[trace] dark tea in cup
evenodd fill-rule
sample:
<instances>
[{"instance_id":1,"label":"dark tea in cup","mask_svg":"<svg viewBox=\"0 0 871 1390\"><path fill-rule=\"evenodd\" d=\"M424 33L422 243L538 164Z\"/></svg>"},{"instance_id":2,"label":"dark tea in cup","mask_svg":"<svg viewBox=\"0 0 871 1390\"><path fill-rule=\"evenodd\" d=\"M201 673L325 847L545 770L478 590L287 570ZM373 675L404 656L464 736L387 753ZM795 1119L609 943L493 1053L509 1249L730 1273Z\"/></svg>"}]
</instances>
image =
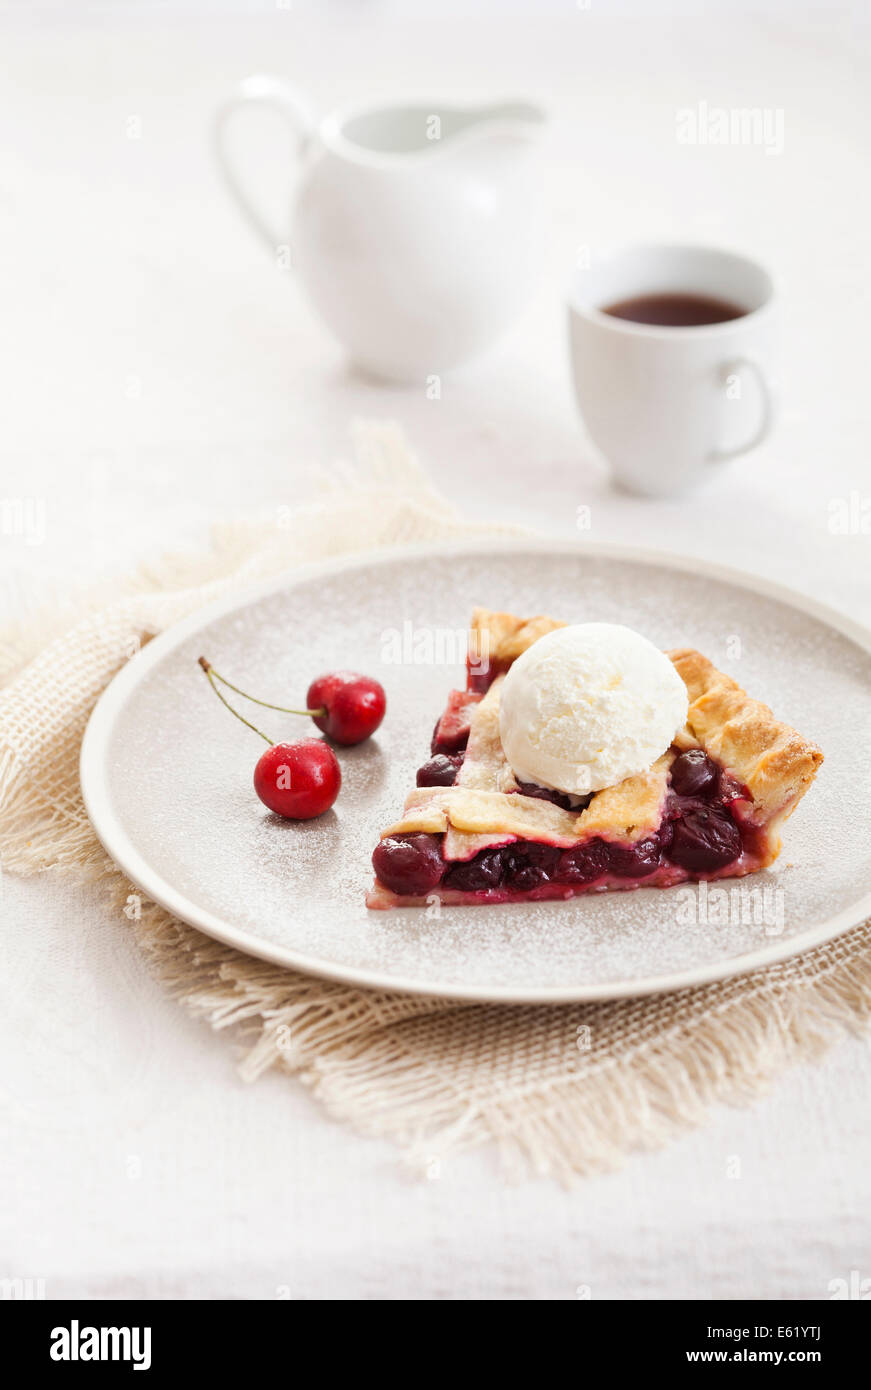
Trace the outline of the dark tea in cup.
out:
<instances>
[{"instance_id":1,"label":"dark tea in cup","mask_svg":"<svg viewBox=\"0 0 871 1390\"><path fill-rule=\"evenodd\" d=\"M639 295L618 301L603 308L603 312L614 317L646 325L683 327L708 325L726 322L745 316L746 310L730 302L706 295L683 292L661 292Z\"/></svg>"}]
</instances>

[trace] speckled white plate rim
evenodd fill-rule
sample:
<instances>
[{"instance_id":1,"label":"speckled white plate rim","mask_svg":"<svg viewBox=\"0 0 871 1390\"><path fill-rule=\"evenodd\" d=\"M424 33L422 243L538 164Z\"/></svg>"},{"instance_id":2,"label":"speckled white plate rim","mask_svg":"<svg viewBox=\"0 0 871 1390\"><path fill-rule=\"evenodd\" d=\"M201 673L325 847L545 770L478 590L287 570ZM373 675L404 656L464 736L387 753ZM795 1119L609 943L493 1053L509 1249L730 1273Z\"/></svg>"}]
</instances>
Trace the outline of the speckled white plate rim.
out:
<instances>
[{"instance_id":1,"label":"speckled white plate rim","mask_svg":"<svg viewBox=\"0 0 871 1390\"><path fill-rule=\"evenodd\" d=\"M526 989L433 982L393 976L353 966L344 967L265 941L225 921L175 889L141 855L115 814L108 783L107 754L116 720L146 673L195 633L220 618L317 577L409 559L540 552L572 559L587 556L692 572L780 602L836 630L866 652L871 653L871 631L847 615L774 580L676 552L604 542L578 542L534 535L508 538L466 538L424 545L390 547L354 552L339 558L302 565L212 602L152 639L115 677L96 703L85 731L80 754L80 779L86 811L102 846L131 882L153 901L212 938L252 956L317 977L366 988L465 1001L513 1004L559 1004L641 996L683 989L737 976L800 954L830 940L871 914L871 889L854 904L787 940L730 958L645 979L588 986L554 986Z\"/></svg>"}]
</instances>

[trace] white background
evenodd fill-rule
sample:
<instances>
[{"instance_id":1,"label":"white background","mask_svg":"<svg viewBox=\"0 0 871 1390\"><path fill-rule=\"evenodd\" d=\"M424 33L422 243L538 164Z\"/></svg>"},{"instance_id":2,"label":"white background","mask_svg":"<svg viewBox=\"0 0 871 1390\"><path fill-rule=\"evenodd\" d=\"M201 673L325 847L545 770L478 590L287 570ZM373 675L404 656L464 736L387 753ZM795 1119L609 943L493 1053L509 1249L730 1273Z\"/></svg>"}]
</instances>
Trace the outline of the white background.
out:
<instances>
[{"instance_id":1,"label":"white background","mask_svg":"<svg viewBox=\"0 0 871 1390\"><path fill-rule=\"evenodd\" d=\"M470 516L524 520L567 536L586 504L595 538L666 545L768 574L871 620L870 536L831 533L832 501L868 498L868 25L837 5L811 15L794 6L520 4L468 6L294 0L289 10L271 4L3 6L0 10L0 304L0 498L31 498L46 509L42 543L0 535L0 612L13 616L81 579L129 567L168 546L203 544L209 520L305 498L312 466L347 452L347 424L354 414L397 417L441 487ZM123 928L90 891L7 878L3 885L2 1094L0 1276L44 1278L48 1295L574 1299L581 1285L597 1297L828 1298L830 1280L871 1275L871 1067L867 1043L843 1043L819 1066L795 1070L751 1110L718 1110L703 1131L568 1193L540 1180L509 1188L490 1153L449 1162L431 1183L404 1175L392 1149L332 1124L293 1081L270 1076L248 1089L236 1079L232 1046L193 1022L150 981ZM481 361L445 379L439 402L419 388L381 389L350 372L287 274L269 261L227 201L209 157L209 114L243 74L266 69L298 79L317 108L411 94L537 96L553 113L546 172L551 247L540 296L509 338ZM581 250L639 236L711 240L754 253L773 267L783 298L782 424L771 446L722 470L695 498L650 504L613 493L574 415L565 353L562 291ZM785 149L685 147L675 140L675 110L699 103L784 108ZM254 116L243 141L254 184L281 217L293 175L282 128Z\"/></svg>"}]
</instances>

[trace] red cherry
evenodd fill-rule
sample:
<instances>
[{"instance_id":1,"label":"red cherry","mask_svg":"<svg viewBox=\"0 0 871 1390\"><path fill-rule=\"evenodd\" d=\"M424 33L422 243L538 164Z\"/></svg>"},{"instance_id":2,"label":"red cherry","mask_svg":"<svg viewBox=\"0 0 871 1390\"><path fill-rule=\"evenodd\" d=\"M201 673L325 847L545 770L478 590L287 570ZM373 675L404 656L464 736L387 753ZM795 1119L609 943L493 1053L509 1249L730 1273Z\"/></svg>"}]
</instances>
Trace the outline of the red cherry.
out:
<instances>
[{"instance_id":1,"label":"red cherry","mask_svg":"<svg viewBox=\"0 0 871 1390\"><path fill-rule=\"evenodd\" d=\"M269 739L230 704L219 688L219 683L256 704L283 712L310 716L318 727L339 745L351 745L361 742L375 731L382 721L386 707L386 694L380 683L369 677L346 671L328 673L318 678L309 686L306 709L282 707L249 694L219 674L205 657L199 657L199 663L217 695L232 713L268 743Z\"/></svg>"},{"instance_id":2,"label":"red cherry","mask_svg":"<svg viewBox=\"0 0 871 1390\"><path fill-rule=\"evenodd\" d=\"M374 733L382 721L386 707L386 694L380 683L370 677L347 671L323 674L312 682L307 692L306 703L309 710L324 710L323 714L312 714L314 724L339 745L352 745L361 742Z\"/></svg>"},{"instance_id":3,"label":"red cherry","mask_svg":"<svg viewBox=\"0 0 871 1390\"><path fill-rule=\"evenodd\" d=\"M341 786L341 771L333 750L322 740L312 738L293 743L280 743L269 747L258 760L254 772L254 787L259 798L272 811L284 817L297 820L311 819L322 814L334 804Z\"/></svg>"}]
</instances>

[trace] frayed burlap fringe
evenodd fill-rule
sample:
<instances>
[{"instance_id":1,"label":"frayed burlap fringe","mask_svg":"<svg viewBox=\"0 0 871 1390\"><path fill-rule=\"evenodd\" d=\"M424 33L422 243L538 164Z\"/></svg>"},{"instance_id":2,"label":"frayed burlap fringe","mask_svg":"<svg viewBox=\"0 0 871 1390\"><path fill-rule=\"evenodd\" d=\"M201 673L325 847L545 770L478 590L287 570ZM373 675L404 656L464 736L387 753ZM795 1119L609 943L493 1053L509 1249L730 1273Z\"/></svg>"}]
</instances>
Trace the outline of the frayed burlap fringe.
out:
<instances>
[{"instance_id":1,"label":"frayed burlap fringe","mask_svg":"<svg viewBox=\"0 0 871 1390\"><path fill-rule=\"evenodd\" d=\"M302 507L277 509L274 517L219 527L209 556L171 559L78 597L64 612L30 616L0 642L0 859L11 872L75 871L102 884L120 925L131 931L165 987L214 1030L231 1033L240 1051L240 1072L250 1082L274 1066L298 1076L332 1115L364 1133L397 1141L409 1163L432 1176L453 1153L491 1142L498 1144L511 1174L532 1170L564 1181L617 1167L633 1149L658 1147L703 1120L714 1102L745 1102L758 1095L785 1066L817 1057L846 1031L866 1028L871 1020L871 922L804 956L736 980L651 998L580 1006L532 1007L486 1006L360 990L281 969L211 940L146 900L124 880L97 842L83 809L78 782L78 752L85 724L98 694L138 645L194 609L236 586L312 559L358 551L362 534L370 545L405 544L495 529L468 526L436 495L393 425L369 425L356 428L357 461L322 476L322 496Z\"/></svg>"},{"instance_id":2,"label":"frayed burlap fringe","mask_svg":"<svg viewBox=\"0 0 871 1390\"><path fill-rule=\"evenodd\" d=\"M527 1169L565 1181L618 1167L632 1149L661 1147L683 1131L702 1124L714 1102L746 1103L765 1090L778 1073L795 1062L815 1059L848 1030L859 1031L871 1022L871 922L797 960L724 983L652 998L581 1006L538 1007L484 1006L361 991L296 974L248 957L203 936L152 905L145 905L135 927L144 951L166 987L215 1030L234 1029L245 1050L239 1070L250 1081L274 1065L300 1077L333 1116L366 1134L399 1142L409 1165L432 1176L453 1153L495 1141L515 1178ZM125 904L126 884L115 899L119 913ZM472 1039L478 1062L466 1065Z\"/></svg>"}]
</instances>

